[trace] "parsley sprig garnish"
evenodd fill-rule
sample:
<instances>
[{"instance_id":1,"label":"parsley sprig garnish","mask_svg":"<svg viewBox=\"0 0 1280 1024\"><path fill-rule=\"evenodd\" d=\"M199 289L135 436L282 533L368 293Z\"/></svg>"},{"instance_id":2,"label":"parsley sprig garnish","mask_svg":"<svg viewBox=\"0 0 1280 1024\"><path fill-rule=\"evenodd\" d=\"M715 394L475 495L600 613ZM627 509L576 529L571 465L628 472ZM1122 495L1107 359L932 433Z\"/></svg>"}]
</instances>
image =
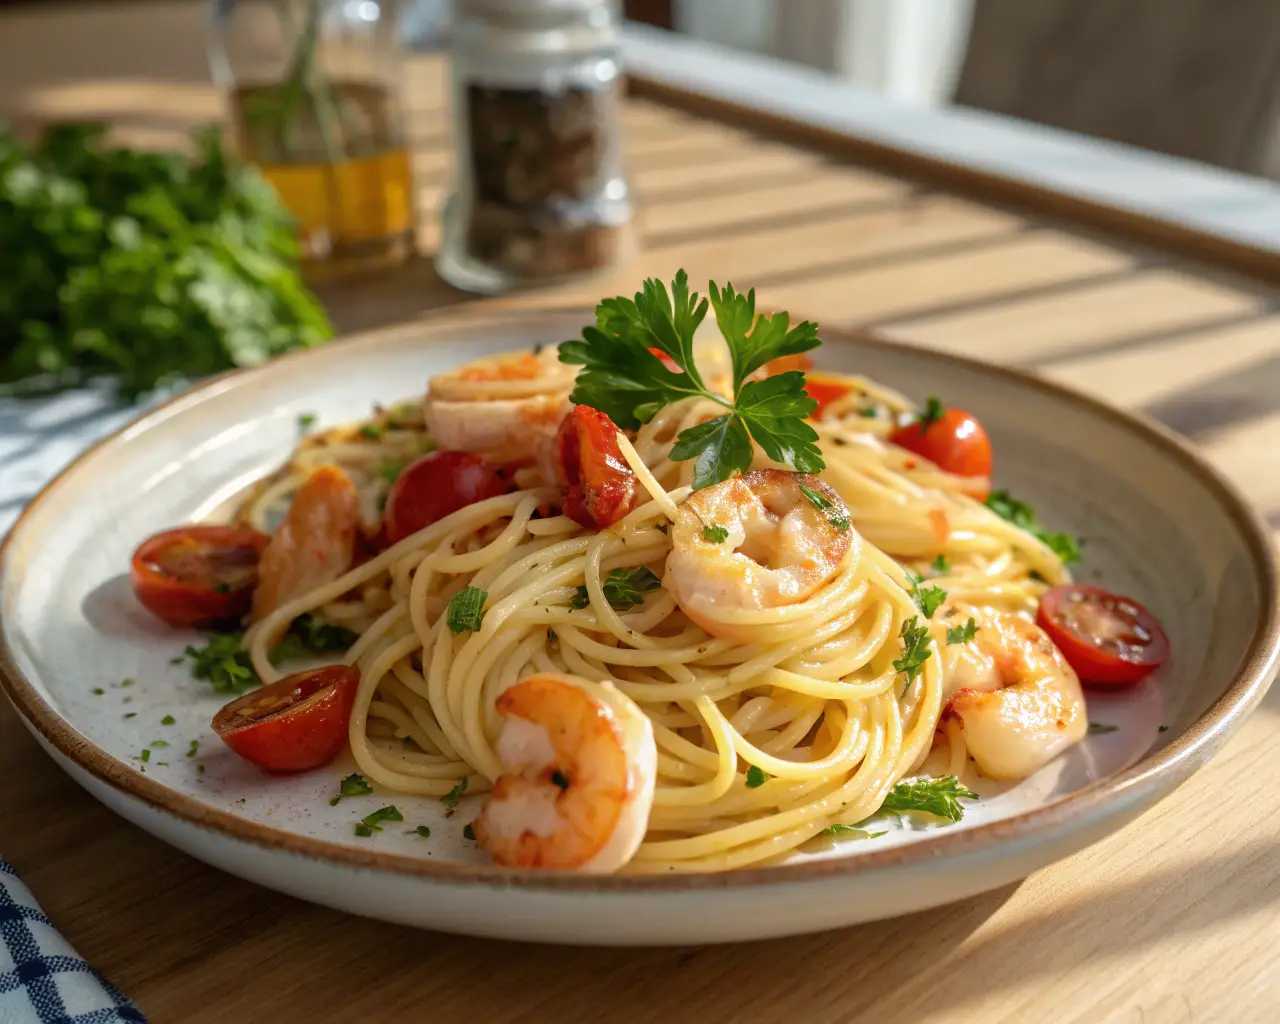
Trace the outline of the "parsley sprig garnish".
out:
<instances>
[{"instance_id":1,"label":"parsley sprig garnish","mask_svg":"<svg viewBox=\"0 0 1280 1024\"><path fill-rule=\"evenodd\" d=\"M899 782L886 797L880 809L884 811L917 811L931 814L954 821L960 821L965 811L959 800L977 800L979 795L965 787L954 775L937 778L923 778Z\"/></svg>"},{"instance_id":2,"label":"parsley sprig garnish","mask_svg":"<svg viewBox=\"0 0 1280 1024\"><path fill-rule=\"evenodd\" d=\"M836 838L855 839L871 839L886 835L887 831L870 832L858 827L838 823L834 823L815 834L819 836L828 836Z\"/></svg>"},{"instance_id":3,"label":"parsley sprig garnish","mask_svg":"<svg viewBox=\"0 0 1280 1024\"><path fill-rule=\"evenodd\" d=\"M373 789L364 777L358 773L354 773L342 779L340 783L339 794L330 799L330 807L338 804L342 798L373 794Z\"/></svg>"},{"instance_id":4,"label":"parsley sprig garnish","mask_svg":"<svg viewBox=\"0 0 1280 1024\"><path fill-rule=\"evenodd\" d=\"M907 577L910 584L910 595L926 619L931 619L948 595L948 591L936 586L920 587L922 579L907 571Z\"/></svg>"},{"instance_id":5,"label":"parsley sprig garnish","mask_svg":"<svg viewBox=\"0 0 1280 1024\"><path fill-rule=\"evenodd\" d=\"M1081 556L1079 542L1067 533L1050 531L1042 524L1031 506L1012 497L1007 490L993 491L987 498L984 504L999 516L1036 537L1052 550L1066 564L1078 561Z\"/></svg>"},{"instance_id":6,"label":"parsley sprig garnish","mask_svg":"<svg viewBox=\"0 0 1280 1024\"><path fill-rule=\"evenodd\" d=\"M771 459L799 471L816 473L825 467L814 430L805 420L817 406L805 392L803 372L789 371L759 380L748 378L767 363L781 356L802 353L818 346L817 325L807 320L791 328L787 312L756 316L754 289L743 295L727 283L723 291L710 282L708 300L689 290L687 272L679 270L669 289L658 279L647 279L632 300L621 296L600 302L595 325L584 328L582 339L564 342L559 349L560 361L582 367L569 400L605 412L621 429L636 429L668 404L696 396L721 405L726 412L678 434L670 457L675 461L694 460L694 488L708 487L750 467L753 439ZM732 401L714 392L704 382L693 359L693 337L710 308L729 349L733 374ZM663 353L677 369L672 369L651 349Z\"/></svg>"},{"instance_id":7,"label":"parsley sprig garnish","mask_svg":"<svg viewBox=\"0 0 1280 1024\"><path fill-rule=\"evenodd\" d=\"M476 631L480 629L484 615L484 605L489 594L485 590L469 586L459 591L450 601L446 614L448 627L453 634Z\"/></svg>"}]
</instances>

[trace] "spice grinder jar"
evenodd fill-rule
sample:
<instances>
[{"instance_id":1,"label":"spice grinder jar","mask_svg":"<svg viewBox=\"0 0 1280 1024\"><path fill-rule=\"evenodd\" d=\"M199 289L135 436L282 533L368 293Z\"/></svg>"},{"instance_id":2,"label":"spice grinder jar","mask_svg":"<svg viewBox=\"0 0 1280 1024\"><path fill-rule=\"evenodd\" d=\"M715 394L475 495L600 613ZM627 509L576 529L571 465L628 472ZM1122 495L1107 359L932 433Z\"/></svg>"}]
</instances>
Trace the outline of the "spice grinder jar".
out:
<instances>
[{"instance_id":1,"label":"spice grinder jar","mask_svg":"<svg viewBox=\"0 0 1280 1024\"><path fill-rule=\"evenodd\" d=\"M455 152L453 189L444 207L442 242L437 264L441 277L460 289L489 295L608 271L628 258L632 249L632 206L621 159L618 116L621 85L616 0L457 0L452 50Z\"/></svg>"}]
</instances>

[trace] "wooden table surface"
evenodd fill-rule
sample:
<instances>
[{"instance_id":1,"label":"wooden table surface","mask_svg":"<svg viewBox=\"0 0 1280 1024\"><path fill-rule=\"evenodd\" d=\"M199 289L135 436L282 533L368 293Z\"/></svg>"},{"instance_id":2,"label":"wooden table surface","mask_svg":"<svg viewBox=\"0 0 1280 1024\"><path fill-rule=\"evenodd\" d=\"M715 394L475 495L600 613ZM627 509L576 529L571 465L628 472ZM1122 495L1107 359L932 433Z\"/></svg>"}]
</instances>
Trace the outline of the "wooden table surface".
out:
<instances>
[{"instance_id":1,"label":"wooden table surface","mask_svg":"<svg viewBox=\"0 0 1280 1024\"><path fill-rule=\"evenodd\" d=\"M720 948L625 950L537 947L419 932L344 915L260 889L170 849L97 805L42 755L6 705L0 709L0 847L70 942L157 1021L557 1020L1002 1021L1273 1021L1280 1018L1280 758L1280 687L1209 767L1137 822L1107 840L1016 885L938 910L839 932ZM1275 290L1210 268L920 186L648 102L631 101L624 112L631 172L642 203L643 254L612 288L685 266L693 277L757 286L763 302L836 325L871 325L902 341L1029 367L1154 417L1190 436L1280 528L1280 318ZM113 117L138 137L159 140L220 109L205 76L196 4L137 4L103 13L68 7L47 15L0 18L0 69L6 110L37 116L74 113ZM336 321L345 329L376 328L466 310L472 301L442 286L425 260L388 279L325 291ZM442 70L437 60L420 58L409 75L425 251L435 245L435 212L448 185L450 156ZM603 290L597 285L524 299L534 305L594 300Z\"/></svg>"}]
</instances>

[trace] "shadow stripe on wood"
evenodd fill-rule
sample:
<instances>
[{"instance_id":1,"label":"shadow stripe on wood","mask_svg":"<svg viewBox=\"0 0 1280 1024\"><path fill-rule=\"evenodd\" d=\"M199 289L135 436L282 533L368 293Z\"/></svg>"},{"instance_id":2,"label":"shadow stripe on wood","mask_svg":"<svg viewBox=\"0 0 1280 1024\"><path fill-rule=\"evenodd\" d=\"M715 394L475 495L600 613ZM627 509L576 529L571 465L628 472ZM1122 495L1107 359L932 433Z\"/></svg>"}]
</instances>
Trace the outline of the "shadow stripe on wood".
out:
<instances>
[{"instance_id":1,"label":"shadow stripe on wood","mask_svg":"<svg viewBox=\"0 0 1280 1024\"><path fill-rule=\"evenodd\" d=\"M1049 295L1040 295L956 315L900 318L883 325L888 334L954 350L991 352L1024 364L1047 365L1057 360L1070 360L1084 353L1122 347L1141 339L1228 318L1259 315L1268 311L1269 303L1256 295L1162 268L1141 269L1129 278Z\"/></svg>"}]
</instances>

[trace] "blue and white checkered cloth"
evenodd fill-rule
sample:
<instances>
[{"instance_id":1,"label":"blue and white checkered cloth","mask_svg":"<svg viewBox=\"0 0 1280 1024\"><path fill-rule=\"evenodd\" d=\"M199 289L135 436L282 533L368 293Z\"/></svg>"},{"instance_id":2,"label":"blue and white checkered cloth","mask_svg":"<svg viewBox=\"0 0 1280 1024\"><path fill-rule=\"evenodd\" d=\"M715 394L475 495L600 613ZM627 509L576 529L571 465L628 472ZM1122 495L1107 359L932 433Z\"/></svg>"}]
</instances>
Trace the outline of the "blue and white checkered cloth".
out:
<instances>
[{"instance_id":1,"label":"blue and white checkered cloth","mask_svg":"<svg viewBox=\"0 0 1280 1024\"><path fill-rule=\"evenodd\" d=\"M0 858L0 1024L117 1024L121 1022L146 1023L142 1013L84 960L80 958L53 926L9 864Z\"/></svg>"}]
</instances>

